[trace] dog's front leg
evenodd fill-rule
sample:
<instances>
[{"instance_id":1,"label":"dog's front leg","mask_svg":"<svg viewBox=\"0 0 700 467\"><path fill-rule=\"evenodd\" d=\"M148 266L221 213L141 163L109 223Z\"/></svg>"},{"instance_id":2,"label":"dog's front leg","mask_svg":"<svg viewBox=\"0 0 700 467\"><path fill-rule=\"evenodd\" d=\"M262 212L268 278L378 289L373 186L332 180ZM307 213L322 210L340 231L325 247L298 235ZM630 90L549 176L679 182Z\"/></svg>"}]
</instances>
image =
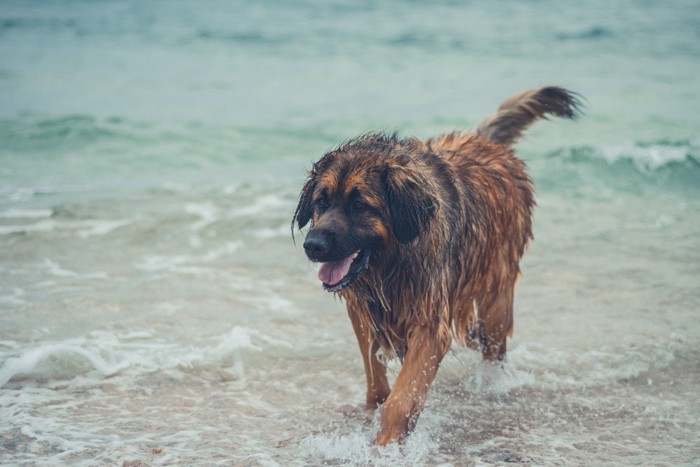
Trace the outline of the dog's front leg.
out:
<instances>
[{"instance_id":1,"label":"dog's front leg","mask_svg":"<svg viewBox=\"0 0 700 467\"><path fill-rule=\"evenodd\" d=\"M401 371L385 404L381 424L381 429L376 438L376 444L384 446L395 441L400 442L412 430L416 423L427 397L430 386L436 374L440 363L449 347L449 332L446 337L441 335L439 325L416 325L411 330L409 334L407 350Z\"/></svg>"},{"instance_id":2,"label":"dog's front leg","mask_svg":"<svg viewBox=\"0 0 700 467\"><path fill-rule=\"evenodd\" d=\"M362 355L365 369L367 384L366 407L369 410L373 410L387 399L390 390L386 374L386 368L384 364L377 359L376 355L379 345L372 331L360 316L361 311L355 306L349 306L348 311L358 342Z\"/></svg>"}]
</instances>

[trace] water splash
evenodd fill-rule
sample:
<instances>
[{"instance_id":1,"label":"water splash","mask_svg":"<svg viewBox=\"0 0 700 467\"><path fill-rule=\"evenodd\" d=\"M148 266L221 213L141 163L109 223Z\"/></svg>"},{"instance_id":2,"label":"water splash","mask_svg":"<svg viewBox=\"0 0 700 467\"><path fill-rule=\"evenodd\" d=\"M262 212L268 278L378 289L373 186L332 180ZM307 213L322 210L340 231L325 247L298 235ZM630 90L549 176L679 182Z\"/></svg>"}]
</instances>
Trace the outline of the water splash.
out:
<instances>
[{"instance_id":1,"label":"water splash","mask_svg":"<svg viewBox=\"0 0 700 467\"><path fill-rule=\"evenodd\" d=\"M99 352L94 349L87 349L76 345L64 344L50 344L40 346L30 350L17 357L8 358L0 370L0 387L4 386L9 380L16 376L24 374L30 374L42 363L52 357L56 357L60 359L66 357L79 356L86 360L99 372L105 376L114 375L128 366L125 362L117 363L109 362L99 355Z\"/></svg>"}]
</instances>

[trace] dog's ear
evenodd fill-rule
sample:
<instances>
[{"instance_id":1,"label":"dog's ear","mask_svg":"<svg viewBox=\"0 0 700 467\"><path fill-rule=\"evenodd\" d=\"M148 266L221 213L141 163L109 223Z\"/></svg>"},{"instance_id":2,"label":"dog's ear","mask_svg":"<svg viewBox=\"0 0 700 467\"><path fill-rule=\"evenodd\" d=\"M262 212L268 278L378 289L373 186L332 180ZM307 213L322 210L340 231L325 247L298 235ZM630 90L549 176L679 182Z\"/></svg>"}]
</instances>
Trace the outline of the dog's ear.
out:
<instances>
[{"instance_id":1,"label":"dog's ear","mask_svg":"<svg viewBox=\"0 0 700 467\"><path fill-rule=\"evenodd\" d=\"M294 230L294 223L296 222L300 230L309 223L313 214L313 203L312 199L316 186L316 182L320 174L326 171L333 164L336 159L336 155L332 152L325 155L313 165L310 171L306 182L300 194L299 201L294 214L291 225L293 236Z\"/></svg>"},{"instance_id":2,"label":"dog's ear","mask_svg":"<svg viewBox=\"0 0 700 467\"><path fill-rule=\"evenodd\" d=\"M386 169L385 182L390 221L395 235L400 243L407 243L417 238L428 225L435 212L437 203L435 198L429 189L429 183L409 156L403 156L395 159Z\"/></svg>"},{"instance_id":3,"label":"dog's ear","mask_svg":"<svg viewBox=\"0 0 700 467\"><path fill-rule=\"evenodd\" d=\"M301 191L299 201L292 220L292 233L294 230L294 226L295 220L300 230L307 225L310 220L313 213L313 207L312 198L316 183L315 173L312 171L310 174L308 179Z\"/></svg>"}]
</instances>

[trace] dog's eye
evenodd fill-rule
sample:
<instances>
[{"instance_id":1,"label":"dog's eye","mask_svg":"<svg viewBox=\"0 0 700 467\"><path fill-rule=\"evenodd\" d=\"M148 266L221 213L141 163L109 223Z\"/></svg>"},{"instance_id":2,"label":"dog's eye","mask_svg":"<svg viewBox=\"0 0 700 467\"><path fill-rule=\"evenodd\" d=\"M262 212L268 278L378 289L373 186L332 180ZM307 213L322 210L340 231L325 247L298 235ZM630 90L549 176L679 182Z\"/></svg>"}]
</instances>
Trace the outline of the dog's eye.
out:
<instances>
[{"instance_id":1,"label":"dog's eye","mask_svg":"<svg viewBox=\"0 0 700 467\"><path fill-rule=\"evenodd\" d=\"M363 203L359 201L355 201L352 205L354 211L359 212L363 211L366 209L366 205Z\"/></svg>"},{"instance_id":2,"label":"dog's eye","mask_svg":"<svg viewBox=\"0 0 700 467\"><path fill-rule=\"evenodd\" d=\"M328 207L328 203L325 198L321 198L316 201L316 203L317 207L322 210L324 210Z\"/></svg>"}]
</instances>

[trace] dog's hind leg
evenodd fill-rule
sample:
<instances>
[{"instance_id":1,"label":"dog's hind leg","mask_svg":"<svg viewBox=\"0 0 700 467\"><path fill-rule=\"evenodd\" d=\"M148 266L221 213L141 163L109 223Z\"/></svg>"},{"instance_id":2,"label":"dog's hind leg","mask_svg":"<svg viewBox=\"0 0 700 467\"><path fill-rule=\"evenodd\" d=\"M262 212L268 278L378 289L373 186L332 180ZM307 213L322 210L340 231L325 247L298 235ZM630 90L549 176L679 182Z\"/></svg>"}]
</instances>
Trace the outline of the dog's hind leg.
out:
<instances>
[{"instance_id":1,"label":"dog's hind leg","mask_svg":"<svg viewBox=\"0 0 700 467\"><path fill-rule=\"evenodd\" d=\"M484 302L483 306L479 305L479 336L482 354L485 360L494 361L504 361L507 349L507 336L512 335L513 323L513 306L515 279L502 285L496 289L492 289L490 294Z\"/></svg>"},{"instance_id":2,"label":"dog's hind leg","mask_svg":"<svg viewBox=\"0 0 700 467\"><path fill-rule=\"evenodd\" d=\"M367 385L366 408L372 410L385 401L389 395L390 389L387 378L385 365L377 359L376 355L379 345L368 323L362 319L361 311L357 308L357 304L348 302L348 313L354 329L362 355L366 375Z\"/></svg>"}]
</instances>

